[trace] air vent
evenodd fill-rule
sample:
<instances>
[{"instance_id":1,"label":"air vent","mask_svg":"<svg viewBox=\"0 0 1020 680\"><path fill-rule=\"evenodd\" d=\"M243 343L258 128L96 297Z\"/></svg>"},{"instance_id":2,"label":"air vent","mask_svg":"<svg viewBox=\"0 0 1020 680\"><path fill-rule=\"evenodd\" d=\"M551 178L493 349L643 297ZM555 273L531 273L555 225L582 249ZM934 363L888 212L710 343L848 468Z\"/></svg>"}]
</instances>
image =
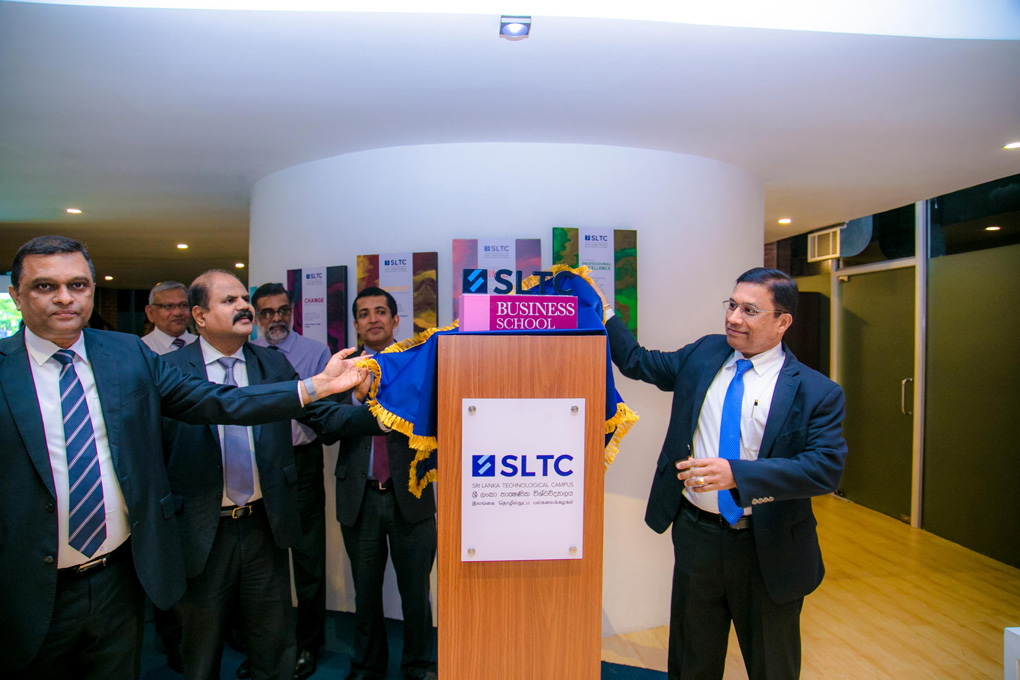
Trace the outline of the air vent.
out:
<instances>
[{"instance_id":1,"label":"air vent","mask_svg":"<svg viewBox=\"0 0 1020 680\"><path fill-rule=\"evenodd\" d=\"M825 230L808 234L808 261L813 262L836 258L840 257L840 227L834 227Z\"/></svg>"}]
</instances>

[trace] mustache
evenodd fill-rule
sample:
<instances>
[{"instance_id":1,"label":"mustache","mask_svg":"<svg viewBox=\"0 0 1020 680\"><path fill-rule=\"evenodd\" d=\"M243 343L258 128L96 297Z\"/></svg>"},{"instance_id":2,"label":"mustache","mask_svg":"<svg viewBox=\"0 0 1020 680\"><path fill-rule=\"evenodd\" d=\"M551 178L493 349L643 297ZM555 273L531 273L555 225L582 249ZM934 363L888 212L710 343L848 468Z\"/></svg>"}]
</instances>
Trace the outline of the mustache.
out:
<instances>
[{"instance_id":1,"label":"mustache","mask_svg":"<svg viewBox=\"0 0 1020 680\"><path fill-rule=\"evenodd\" d=\"M234 314L232 323L236 323L242 319L246 319L252 322L254 321L254 316L250 310L241 310Z\"/></svg>"}]
</instances>

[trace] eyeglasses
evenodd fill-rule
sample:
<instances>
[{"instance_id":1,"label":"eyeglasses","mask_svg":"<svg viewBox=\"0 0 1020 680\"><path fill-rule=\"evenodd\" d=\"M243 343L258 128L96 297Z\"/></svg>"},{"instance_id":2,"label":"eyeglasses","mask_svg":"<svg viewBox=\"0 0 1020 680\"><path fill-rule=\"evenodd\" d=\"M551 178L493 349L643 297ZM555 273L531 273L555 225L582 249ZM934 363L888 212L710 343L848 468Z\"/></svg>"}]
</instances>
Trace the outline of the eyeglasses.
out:
<instances>
[{"instance_id":1,"label":"eyeglasses","mask_svg":"<svg viewBox=\"0 0 1020 680\"><path fill-rule=\"evenodd\" d=\"M189 303L185 302L186 303L165 304L153 303L152 307L153 306L161 309L165 311L170 311L174 310L183 311L188 311L191 307Z\"/></svg>"},{"instance_id":2,"label":"eyeglasses","mask_svg":"<svg viewBox=\"0 0 1020 680\"><path fill-rule=\"evenodd\" d=\"M268 308L263 309L258 312L260 318L264 320L268 321L278 314L281 318L285 319L290 317L292 312L292 307L286 305L276 309Z\"/></svg>"},{"instance_id":3,"label":"eyeglasses","mask_svg":"<svg viewBox=\"0 0 1020 680\"><path fill-rule=\"evenodd\" d=\"M778 314L787 313L783 310L761 310L750 304L740 304L730 298L722 303L726 312L727 316L731 314L739 308L743 316L747 318L754 318L764 313L774 313Z\"/></svg>"}]
</instances>

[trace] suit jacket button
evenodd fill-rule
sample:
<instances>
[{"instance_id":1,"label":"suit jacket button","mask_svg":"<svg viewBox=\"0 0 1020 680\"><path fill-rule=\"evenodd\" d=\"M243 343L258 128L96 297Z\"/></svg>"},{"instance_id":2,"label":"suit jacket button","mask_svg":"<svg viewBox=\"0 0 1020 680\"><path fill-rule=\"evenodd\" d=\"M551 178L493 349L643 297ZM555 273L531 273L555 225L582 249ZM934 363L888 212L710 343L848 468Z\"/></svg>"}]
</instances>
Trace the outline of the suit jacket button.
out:
<instances>
[{"instance_id":1,"label":"suit jacket button","mask_svg":"<svg viewBox=\"0 0 1020 680\"><path fill-rule=\"evenodd\" d=\"M45 507L45 509L49 512L54 512L55 510L55 505L52 503L47 503Z\"/></svg>"},{"instance_id":2,"label":"suit jacket button","mask_svg":"<svg viewBox=\"0 0 1020 680\"><path fill-rule=\"evenodd\" d=\"M55 563L55 558L50 555L46 555L48 556L44 557L43 562L45 565L51 565Z\"/></svg>"}]
</instances>

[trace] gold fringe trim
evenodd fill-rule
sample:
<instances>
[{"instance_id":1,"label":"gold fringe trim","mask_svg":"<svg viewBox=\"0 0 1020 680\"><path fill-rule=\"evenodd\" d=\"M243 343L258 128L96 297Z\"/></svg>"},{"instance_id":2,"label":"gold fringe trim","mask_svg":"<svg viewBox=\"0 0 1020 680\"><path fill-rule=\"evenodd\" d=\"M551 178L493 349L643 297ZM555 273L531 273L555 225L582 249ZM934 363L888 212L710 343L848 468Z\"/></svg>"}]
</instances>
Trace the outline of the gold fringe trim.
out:
<instances>
[{"instance_id":1,"label":"gold fringe trim","mask_svg":"<svg viewBox=\"0 0 1020 680\"><path fill-rule=\"evenodd\" d=\"M389 353L400 352L425 343L431 336L438 332L448 331L459 327L459 321L456 321L452 324L442 328L430 328L410 338L395 343L384 349L381 353Z\"/></svg>"},{"instance_id":2,"label":"gold fringe trim","mask_svg":"<svg viewBox=\"0 0 1020 680\"><path fill-rule=\"evenodd\" d=\"M619 452L619 444L639 418L638 414L628 407L624 402L617 403L617 411L613 418L605 422L605 434L614 433L605 450L605 467L607 471Z\"/></svg>"}]
</instances>

